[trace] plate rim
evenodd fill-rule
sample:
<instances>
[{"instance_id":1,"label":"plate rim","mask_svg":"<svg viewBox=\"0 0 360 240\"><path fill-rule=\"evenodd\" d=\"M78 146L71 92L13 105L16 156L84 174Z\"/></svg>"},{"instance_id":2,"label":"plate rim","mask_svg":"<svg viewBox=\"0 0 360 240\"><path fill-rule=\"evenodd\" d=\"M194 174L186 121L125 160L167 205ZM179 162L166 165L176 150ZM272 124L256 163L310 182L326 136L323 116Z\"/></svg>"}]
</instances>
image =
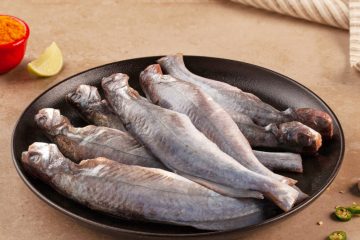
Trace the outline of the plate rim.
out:
<instances>
[{"instance_id":1,"label":"plate rim","mask_svg":"<svg viewBox=\"0 0 360 240\"><path fill-rule=\"evenodd\" d=\"M309 197L309 199L304 201L290 210L289 212L284 212L274 217L268 219L260 223L237 229L222 231L212 231L206 232L185 234L181 233L155 233L136 230L132 230L111 226L88 219L74 213L58 205L39 192L30 182L20 168L15 156L15 146L14 137L20 121L29 108L41 97L49 91L61 84L73 78L91 71L115 64L129 61L133 61L149 59L158 59L167 55L158 55L159 56L136 57L138 58L125 59L108 63L85 70L70 76L60 81L46 89L33 99L21 113L16 122L12 131L11 143L11 155L13 164L18 174L27 187L40 199L61 213L66 215L102 230L108 230L118 234L122 233L129 234L152 237L201 237L221 235L236 232L244 232L256 229L268 225L272 224L297 213L311 204L329 187L336 177L340 169L343 162L345 151L345 139L343 129L339 120L330 106L315 93L311 90L302 84L289 77L270 69L254 64L241 61L223 58L206 56L192 55L184 55L184 58L201 58L210 60L229 61L234 63L238 63L263 70L264 71L275 75L283 79L292 83L301 88L320 102L328 109L337 124L339 128L340 152L339 159L334 167L334 169L329 177L328 182L321 187L319 191Z\"/></svg>"}]
</instances>

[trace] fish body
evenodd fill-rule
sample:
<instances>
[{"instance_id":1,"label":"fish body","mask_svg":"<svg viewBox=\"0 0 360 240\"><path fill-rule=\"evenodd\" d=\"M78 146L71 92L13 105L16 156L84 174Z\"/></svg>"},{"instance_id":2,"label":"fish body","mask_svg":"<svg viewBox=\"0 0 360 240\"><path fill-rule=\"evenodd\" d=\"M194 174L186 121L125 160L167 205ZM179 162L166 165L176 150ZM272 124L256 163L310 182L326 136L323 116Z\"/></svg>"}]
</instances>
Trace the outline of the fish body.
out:
<instances>
[{"instance_id":1,"label":"fish body","mask_svg":"<svg viewBox=\"0 0 360 240\"><path fill-rule=\"evenodd\" d=\"M35 121L38 126L59 148L64 155L74 161L79 162L84 159L90 159L98 157L104 157L124 164L165 169L166 167L159 161L141 144L135 139L127 133L119 130L105 127L99 127L91 125L81 128L77 128L73 127L68 119L61 114L59 110L50 108L43 108L35 116Z\"/></svg>"},{"instance_id":2,"label":"fish body","mask_svg":"<svg viewBox=\"0 0 360 240\"><path fill-rule=\"evenodd\" d=\"M111 109L107 104L107 102L102 100L100 95L96 87L91 86L87 85L79 85L77 89L73 92L68 93L65 98L67 102L71 104L80 114L83 119L88 123L106 127L113 128L121 130L125 130L125 129L121 121L115 113Z\"/></svg>"},{"instance_id":3,"label":"fish body","mask_svg":"<svg viewBox=\"0 0 360 240\"><path fill-rule=\"evenodd\" d=\"M157 222L191 226L201 229L210 230L229 230L253 224L263 220L263 204L253 199L243 199L239 200L223 196L187 179L170 172L158 169L127 165L122 164L103 158L84 160L77 164L64 157L54 144L34 143L22 155L22 162L26 170L32 175L51 185L58 192L90 208L114 215L129 219L148 220Z\"/></svg>"},{"instance_id":4,"label":"fish body","mask_svg":"<svg viewBox=\"0 0 360 240\"><path fill-rule=\"evenodd\" d=\"M51 141L55 143L63 154L75 162L78 162L84 159L94 158L103 156L109 159L125 164L167 169L162 163L154 157L152 153L143 146L126 131L117 131L104 127L91 125L83 128L75 128L66 117L60 114L59 110L48 108L41 109L35 117L35 121L38 126L48 137ZM299 154L276 152L272 152L254 151L254 153L263 165L272 170L277 170L295 172L302 172L302 160Z\"/></svg>"},{"instance_id":5,"label":"fish body","mask_svg":"<svg viewBox=\"0 0 360 240\"><path fill-rule=\"evenodd\" d=\"M247 133L246 136L252 146L279 148L295 152L304 152L304 148L299 149L299 144L288 145L286 144L279 144L278 140L273 133L263 127L254 124L248 117L244 115L245 117L244 124L238 125L241 131ZM302 160L300 155L288 152L272 152L254 151L255 155L264 166L272 170L288 171L293 172L302 172ZM122 125L117 125L117 122L121 121L118 117L114 118L112 115L114 114L111 109L104 111L100 110L99 114L105 115L100 119L108 119L108 121L95 121L95 118L88 118L89 123L97 126L122 126L118 129L123 131L123 134L118 134L117 139L122 137L125 139L118 141L129 143L132 141L133 137L124 130ZM153 159L154 157L148 150L143 151L143 147L140 149L138 141L133 142L134 146L126 145L127 147L122 147L122 143L116 146L123 150L129 149L138 149L142 152L142 155L146 154L145 151L149 154L148 158ZM97 157L96 155L77 157L74 151L69 151L70 153L64 155L77 161L87 158L93 158ZM54 142L58 145L63 153L67 152L68 146L63 148L61 142L67 142L62 140L58 141L58 139L64 138L66 136L58 138L52 138ZM111 108L104 98L103 100L105 108ZM113 160L117 158L113 155L107 155L106 157ZM58 125L56 124L52 123L53 128ZM139 164L141 166L153 167L151 166ZM101 141L107 142L106 138ZM86 133L90 133L90 131L86 131ZM79 137L86 137L87 135ZM285 129L284 127L279 129ZM76 132L82 132L81 130ZM73 134L70 136L74 136L74 132Z\"/></svg>"},{"instance_id":6,"label":"fish body","mask_svg":"<svg viewBox=\"0 0 360 240\"><path fill-rule=\"evenodd\" d=\"M322 144L322 138L320 134L311 128L299 122L295 121L288 122L277 124L272 123L264 127L256 124L252 121L250 117L244 114L238 113L232 116L233 119L239 128L246 137L252 147L262 147L274 149L279 149L296 153L313 154L318 151Z\"/></svg>"},{"instance_id":7,"label":"fish body","mask_svg":"<svg viewBox=\"0 0 360 240\"><path fill-rule=\"evenodd\" d=\"M230 189L234 192L241 192L248 197L260 197L259 192L263 193L281 208L285 211L290 210L298 196L298 192L287 185L273 179L251 171L223 152L203 134L195 128L191 121L186 115L166 109L162 108L142 99L136 91L128 86L128 76L124 74L119 73L102 79L102 84L106 98L114 111L118 114L128 131L156 156L166 167L179 174L191 177L191 180L198 181L211 188L211 182L216 185L215 189L225 190L223 193ZM226 189L220 189L223 185Z\"/></svg>"},{"instance_id":8,"label":"fish body","mask_svg":"<svg viewBox=\"0 0 360 240\"><path fill-rule=\"evenodd\" d=\"M321 133L324 138L331 138L333 134L333 125L331 117L326 113L317 109L305 108L293 109L295 108L289 108L284 111L280 111L268 104L264 102L256 96L250 93L245 92L236 87L230 85L226 83L217 81L199 76L192 73L185 67L182 54L178 54L174 55L169 55L158 60L158 62L167 73L178 79L189 82L196 85L208 94L228 112L231 116L235 116L239 113L249 116L254 123L261 126L265 126L273 123L277 124L294 121L299 121Z\"/></svg>"},{"instance_id":9,"label":"fish body","mask_svg":"<svg viewBox=\"0 0 360 240\"><path fill-rule=\"evenodd\" d=\"M224 152L236 160L245 167L250 170L286 183L295 183L295 181L279 175L275 174L261 164L254 154L249 143L229 114L207 94L193 84L184 81L178 80L169 75L163 75L159 64L155 64L147 67L140 75L140 84L148 99L160 106L178 112L182 113L188 116L196 128L202 132L206 137L212 141Z\"/></svg>"}]
</instances>

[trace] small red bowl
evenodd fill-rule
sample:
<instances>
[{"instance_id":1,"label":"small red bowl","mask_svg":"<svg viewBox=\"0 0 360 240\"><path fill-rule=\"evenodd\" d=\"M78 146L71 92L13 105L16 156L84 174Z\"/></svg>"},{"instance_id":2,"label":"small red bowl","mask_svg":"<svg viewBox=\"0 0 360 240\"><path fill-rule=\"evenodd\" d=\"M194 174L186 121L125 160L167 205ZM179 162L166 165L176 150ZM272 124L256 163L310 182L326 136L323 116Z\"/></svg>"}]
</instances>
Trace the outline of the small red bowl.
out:
<instances>
[{"instance_id":1,"label":"small red bowl","mask_svg":"<svg viewBox=\"0 0 360 240\"><path fill-rule=\"evenodd\" d=\"M7 16L12 18L16 20L24 25L26 30L24 37L13 42L5 44L0 44L0 74L6 73L7 72L16 67L22 60L24 56L26 48L27 42L30 32L30 30L27 24L22 20L16 17L15 17L8 15L1 15L0 13L0 16Z\"/></svg>"}]
</instances>

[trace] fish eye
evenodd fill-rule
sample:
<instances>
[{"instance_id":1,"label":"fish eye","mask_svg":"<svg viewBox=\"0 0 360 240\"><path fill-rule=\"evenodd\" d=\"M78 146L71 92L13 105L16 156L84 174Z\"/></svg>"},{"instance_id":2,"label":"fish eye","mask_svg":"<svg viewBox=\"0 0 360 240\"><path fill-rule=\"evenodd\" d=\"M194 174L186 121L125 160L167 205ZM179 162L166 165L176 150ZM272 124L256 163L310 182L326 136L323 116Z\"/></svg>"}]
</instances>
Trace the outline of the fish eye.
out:
<instances>
[{"instance_id":1,"label":"fish eye","mask_svg":"<svg viewBox=\"0 0 360 240\"><path fill-rule=\"evenodd\" d=\"M82 97L81 93L82 95L82 93L77 91L77 92L74 93L71 97L72 100L76 102L80 101Z\"/></svg>"},{"instance_id":2,"label":"fish eye","mask_svg":"<svg viewBox=\"0 0 360 240\"><path fill-rule=\"evenodd\" d=\"M37 118L38 122L42 125L46 125L45 124L47 121L47 116L43 114L37 116L39 117Z\"/></svg>"},{"instance_id":3,"label":"fish eye","mask_svg":"<svg viewBox=\"0 0 360 240\"><path fill-rule=\"evenodd\" d=\"M40 158L39 154L36 152L29 152L28 155L29 153L29 158L28 156L29 161L35 163L39 162Z\"/></svg>"}]
</instances>

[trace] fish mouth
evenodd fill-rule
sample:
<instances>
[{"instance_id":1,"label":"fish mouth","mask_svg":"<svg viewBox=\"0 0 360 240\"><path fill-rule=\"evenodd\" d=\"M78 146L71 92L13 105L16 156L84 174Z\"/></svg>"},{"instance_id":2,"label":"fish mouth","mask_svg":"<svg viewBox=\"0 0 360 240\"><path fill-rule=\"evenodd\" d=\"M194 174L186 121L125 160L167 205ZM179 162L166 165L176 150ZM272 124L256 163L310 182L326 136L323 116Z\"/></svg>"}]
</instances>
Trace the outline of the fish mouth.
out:
<instances>
[{"instance_id":1,"label":"fish mouth","mask_svg":"<svg viewBox=\"0 0 360 240\"><path fill-rule=\"evenodd\" d=\"M77 91L72 92L68 93L65 97L66 102L71 103L76 103L80 101L78 100L82 97L80 96L75 92Z\"/></svg>"},{"instance_id":2,"label":"fish mouth","mask_svg":"<svg viewBox=\"0 0 360 240\"><path fill-rule=\"evenodd\" d=\"M70 103L82 105L87 105L85 104L99 102L101 101L101 97L96 87L91 86L87 85L81 85L73 92L71 92L66 95L66 101Z\"/></svg>"},{"instance_id":3,"label":"fish mouth","mask_svg":"<svg viewBox=\"0 0 360 240\"><path fill-rule=\"evenodd\" d=\"M35 165L39 164L44 161L48 162L50 158L49 151L50 153L51 144L39 142L35 142L28 147L28 151L24 151L22 154L22 161L28 165Z\"/></svg>"},{"instance_id":4,"label":"fish mouth","mask_svg":"<svg viewBox=\"0 0 360 240\"><path fill-rule=\"evenodd\" d=\"M104 89L106 94L115 95L120 95L125 98L130 99L141 99L140 95L135 89L131 88L128 84L129 76L125 74L121 73L116 73L109 76L110 77L105 77L103 78L101 83L103 88Z\"/></svg>"},{"instance_id":5,"label":"fish mouth","mask_svg":"<svg viewBox=\"0 0 360 240\"><path fill-rule=\"evenodd\" d=\"M69 122L65 117L61 115L60 111L58 109L48 108L43 108L35 115L34 119L37 125L37 126L46 131L46 133L51 134L49 135L54 135L58 134L59 130Z\"/></svg>"},{"instance_id":6,"label":"fish mouth","mask_svg":"<svg viewBox=\"0 0 360 240\"><path fill-rule=\"evenodd\" d=\"M37 124L39 126L43 128L51 127L53 124L53 119L56 118L56 115L60 115L60 111L52 108L44 108L40 110L39 111L35 116L35 121Z\"/></svg>"},{"instance_id":7,"label":"fish mouth","mask_svg":"<svg viewBox=\"0 0 360 240\"><path fill-rule=\"evenodd\" d=\"M30 155L29 151L24 151L23 153L22 151L22 155L21 158L23 163L28 164L29 164L30 160L29 162L30 156Z\"/></svg>"},{"instance_id":8,"label":"fish mouth","mask_svg":"<svg viewBox=\"0 0 360 240\"><path fill-rule=\"evenodd\" d=\"M40 160L41 158L41 156L30 151L24 151L23 153L22 151L21 159L24 169L32 175L36 177L36 171L34 171L35 167Z\"/></svg>"},{"instance_id":9,"label":"fish mouth","mask_svg":"<svg viewBox=\"0 0 360 240\"><path fill-rule=\"evenodd\" d=\"M109 90L110 88L111 90L113 89L115 90L128 87L128 82L129 78L128 75L121 73L116 73L102 79L102 87L107 86Z\"/></svg>"},{"instance_id":10,"label":"fish mouth","mask_svg":"<svg viewBox=\"0 0 360 240\"><path fill-rule=\"evenodd\" d=\"M51 144L40 142L35 142L28 147L28 151L24 151L22 154L21 160L26 171L34 177L41 179L45 181L50 181L50 177L48 174L50 168L51 170L52 158L52 154L57 148L55 144Z\"/></svg>"}]
</instances>

